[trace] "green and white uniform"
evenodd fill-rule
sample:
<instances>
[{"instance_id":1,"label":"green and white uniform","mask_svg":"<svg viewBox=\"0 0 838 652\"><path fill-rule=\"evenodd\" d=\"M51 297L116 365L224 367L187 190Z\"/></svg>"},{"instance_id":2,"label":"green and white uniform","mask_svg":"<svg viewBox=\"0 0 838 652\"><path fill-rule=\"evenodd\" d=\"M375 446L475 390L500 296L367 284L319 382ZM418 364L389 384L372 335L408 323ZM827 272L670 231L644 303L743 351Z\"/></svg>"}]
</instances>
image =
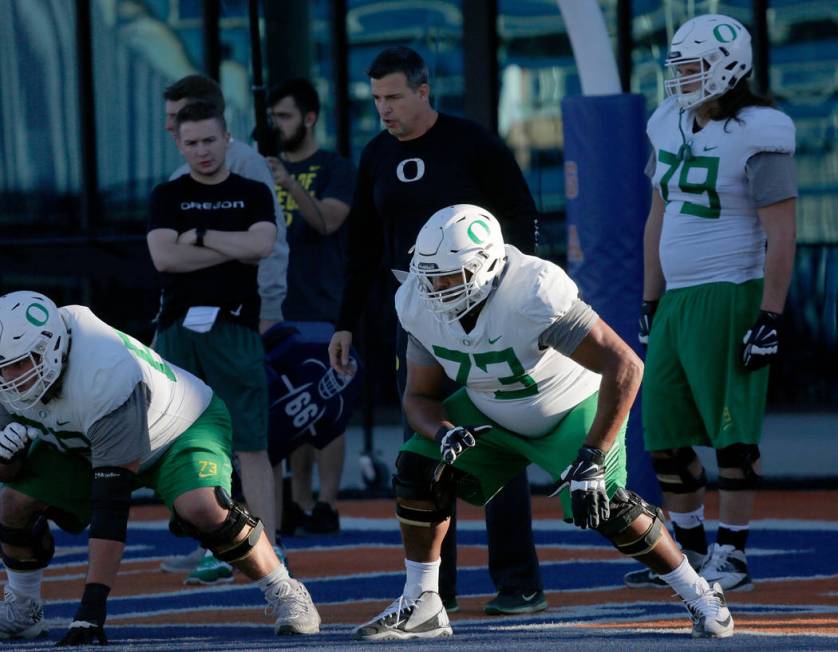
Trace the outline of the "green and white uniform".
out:
<instances>
[{"instance_id":1,"label":"green and white uniform","mask_svg":"<svg viewBox=\"0 0 838 652\"><path fill-rule=\"evenodd\" d=\"M792 155L795 147L795 129L789 117L777 110L765 107L748 107L740 112L738 120L712 121L696 133L692 133L693 113L680 111L673 97L661 105L648 122L647 132L656 153L656 164L652 181L666 203L659 249L661 264L668 290L716 282L740 283L763 277L766 241L751 192L752 181L746 173L746 165L753 156L764 151ZM686 162L677 157L683 143L678 121L694 156Z\"/></svg>"},{"instance_id":2,"label":"green and white uniform","mask_svg":"<svg viewBox=\"0 0 838 652\"><path fill-rule=\"evenodd\" d=\"M564 468L574 460L594 418L601 377L568 357L586 335L599 317L578 298L578 288L560 267L506 245L507 263L496 287L486 300L472 330L466 334L458 320L447 324L431 316L420 297L417 278L411 273L395 295L398 318L411 338L407 354L408 362L420 365L439 364L450 378L465 386L444 402L449 417L457 426L491 424L494 428L479 438L477 446L458 458L453 465L471 476L459 489L461 497L475 504L484 504L528 463L536 463L557 479ZM626 483L622 435L609 453L607 461L609 492ZM417 434L401 448L438 459L441 455L437 444Z\"/></svg>"},{"instance_id":3,"label":"green and white uniform","mask_svg":"<svg viewBox=\"0 0 838 652\"><path fill-rule=\"evenodd\" d=\"M4 406L1 420L27 423L42 432L31 448L20 474L8 485L77 517L82 525L88 516L91 468L141 462L135 485L154 487L169 506L179 494L194 488L219 485L230 489L231 422L223 404L201 380L166 361L132 337L113 328L97 318L87 307L69 306L58 309L72 339L57 395L20 412Z\"/></svg>"},{"instance_id":4,"label":"green and white uniform","mask_svg":"<svg viewBox=\"0 0 838 652\"><path fill-rule=\"evenodd\" d=\"M644 437L648 451L695 445L729 446L734 443L755 443L759 441L769 369L746 373L738 361L742 338L757 316L761 302L766 240L756 209L796 195L793 177L777 172L790 167L795 145L794 123L780 111L766 107L747 107L739 112L738 119L713 121L694 133L694 112L680 110L674 97L663 102L650 119L646 130L654 151L646 170L665 203L659 253L667 288L653 320L644 379L643 402ZM693 156L678 156L685 142Z\"/></svg>"}]
</instances>

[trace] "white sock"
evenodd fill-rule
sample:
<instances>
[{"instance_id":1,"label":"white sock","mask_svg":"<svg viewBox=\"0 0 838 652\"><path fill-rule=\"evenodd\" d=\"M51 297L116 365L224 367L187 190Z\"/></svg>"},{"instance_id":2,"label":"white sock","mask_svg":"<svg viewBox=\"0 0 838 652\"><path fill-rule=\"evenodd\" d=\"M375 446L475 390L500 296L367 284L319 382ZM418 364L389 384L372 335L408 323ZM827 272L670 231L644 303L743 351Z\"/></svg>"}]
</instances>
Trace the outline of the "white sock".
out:
<instances>
[{"instance_id":1,"label":"white sock","mask_svg":"<svg viewBox=\"0 0 838 652\"><path fill-rule=\"evenodd\" d=\"M697 509L690 512L675 512L670 510L669 513L670 520L679 527L683 529L691 529L703 525L704 521L704 506L702 505Z\"/></svg>"},{"instance_id":2,"label":"white sock","mask_svg":"<svg viewBox=\"0 0 838 652\"><path fill-rule=\"evenodd\" d=\"M738 531L749 530L749 524L741 525L733 525L720 522L719 524L719 528L724 528L734 532Z\"/></svg>"},{"instance_id":3,"label":"white sock","mask_svg":"<svg viewBox=\"0 0 838 652\"><path fill-rule=\"evenodd\" d=\"M406 574L406 578L403 595L408 598L414 600L418 599L421 594L427 591L438 592L439 571L441 560L425 563L412 561L405 559Z\"/></svg>"},{"instance_id":4,"label":"white sock","mask_svg":"<svg viewBox=\"0 0 838 652\"><path fill-rule=\"evenodd\" d=\"M278 582L289 579L290 576L285 566L280 564L278 568L268 574L255 582L258 587L264 592L267 593L268 589Z\"/></svg>"},{"instance_id":5,"label":"white sock","mask_svg":"<svg viewBox=\"0 0 838 652\"><path fill-rule=\"evenodd\" d=\"M6 572L8 580L7 584L16 594L33 600L39 602L41 601L41 585L44 569L40 569L33 571L17 571L6 568Z\"/></svg>"},{"instance_id":6,"label":"white sock","mask_svg":"<svg viewBox=\"0 0 838 652\"><path fill-rule=\"evenodd\" d=\"M678 567L669 573L659 575L683 600L693 600L706 591L709 590L709 586L704 578L700 577L688 562L686 556L683 556L682 560Z\"/></svg>"}]
</instances>

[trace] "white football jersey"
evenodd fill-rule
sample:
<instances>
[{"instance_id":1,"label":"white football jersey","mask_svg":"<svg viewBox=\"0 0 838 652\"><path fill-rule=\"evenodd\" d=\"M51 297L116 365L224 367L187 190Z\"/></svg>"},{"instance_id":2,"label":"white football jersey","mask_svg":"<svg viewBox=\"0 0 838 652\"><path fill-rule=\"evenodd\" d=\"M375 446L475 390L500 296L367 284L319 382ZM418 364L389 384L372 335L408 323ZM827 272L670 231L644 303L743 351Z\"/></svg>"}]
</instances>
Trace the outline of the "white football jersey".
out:
<instances>
[{"instance_id":1,"label":"white football jersey","mask_svg":"<svg viewBox=\"0 0 838 652\"><path fill-rule=\"evenodd\" d=\"M132 337L118 331L96 317L88 308L81 306L66 306L58 309L71 335L70 348L59 395L45 404L41 402L23 411L9 410L13 414L18 414L35 423L44 433L41 438L65 452L76 452L90 456L90 442L86 435L93 424L125 403L139 382L144 383L150 394L148 413L148 435L137 432L137 437L149 437L140 447L146 452L141 459L141 469L151 464L184 431L193 424L208 406L212 396L212 390L195 376L161 359L159 355Z\"/></svg>"},{"instance_id":2,"label":"white football jersey","mask_svg":"<svg viewBox=\"0 0 838 652\"><path fill-rule=\"evenodd\" d=\"M578 288L560 267L537 257L524 255L512 245L506 245L507 266L499 284L486 301L471 332L465 333L458 320L446 325L432 315L419 295L418 280L414 274L409 275L396 294L396 310L403 328L412 335L434 356L449 377L467 388L469 397L480 411L506 429L526 437L540 437L550 432L569 411L599 389L600 377L552 348L539 349L539 336L567 311L578 297Z\"/></svg>"},{"instance_id":3,"label":"white football jersey","mask_svg":"<svg viewBox=\"0 0 838 652\"><path fill-rule=\"evenodd\" d=\"M680 110L673 96L663 102L648 121L647 133L654 149L656 166L652 181L664 200L665 207L659 253L667 290L720 281L739 283L763 277L766 239L750 194L744 167L748 159L758 152L777 152L793 154L795 146L795 128L790 118L778 110L766 107L748 107L739 112L739 120L711 121L697 133L692 132L694 112ZM690 147L693 158L685 160L678 154L685 140Z\"/></svg>"}]
</instances>

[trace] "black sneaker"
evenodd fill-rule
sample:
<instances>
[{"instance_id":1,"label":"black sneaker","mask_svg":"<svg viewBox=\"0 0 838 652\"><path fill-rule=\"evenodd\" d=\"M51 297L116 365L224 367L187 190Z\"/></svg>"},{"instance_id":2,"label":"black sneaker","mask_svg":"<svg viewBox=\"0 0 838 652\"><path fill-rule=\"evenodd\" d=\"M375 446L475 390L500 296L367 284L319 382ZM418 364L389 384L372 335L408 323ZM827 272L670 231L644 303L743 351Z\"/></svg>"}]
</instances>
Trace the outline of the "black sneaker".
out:
<instances>
[{"instance_id":1,"label":"black sneaker","mask_svg":"<svg viewBox=\"0 0 838 652\"><path fill-rule=\"evenodd\" d=\"M527 614L545 610L547 607L547 600L542 590L530 593L523 593L508 594L498 593L496 597L487 603L484 608L484 612L488 615L515 614Z\"/></svg>"},{"instance_id":2,"label":"black sneaker","mask_svg":"<svg viewBox=\"0 0 838 652\"><path fill-rule=\"evenodd\" d=\"M340 532L339 513L328 504L323 502L317 502L314 506L311 515L306 521L303 528L307 534L316 534L320 535L327 534L336 534Z\"/></svg>"},{"instance_id":3,"label":"black sneaker","mask_svg":"<svg viewBox=\"0 0 838 652\"><path fill-rule=\"evenodd\" d=\"M283 536L291 537L297 535L299 531L304 529L310 517L296 502L290 501L283 511L282 520L279 532Z\"/></svg>"}]
</instances>

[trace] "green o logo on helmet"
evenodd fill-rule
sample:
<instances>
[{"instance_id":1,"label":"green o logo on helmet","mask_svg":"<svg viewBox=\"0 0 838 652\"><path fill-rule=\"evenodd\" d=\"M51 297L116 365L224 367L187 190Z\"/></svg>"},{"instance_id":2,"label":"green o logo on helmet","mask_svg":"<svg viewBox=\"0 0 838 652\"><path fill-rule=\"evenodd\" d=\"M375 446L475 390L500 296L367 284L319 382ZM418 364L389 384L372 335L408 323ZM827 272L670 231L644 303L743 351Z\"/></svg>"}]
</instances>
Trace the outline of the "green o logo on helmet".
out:
<instances>
[{"instance_id":1,"label":"green o logo on helmet","mask_svg":"<svg viewBox=\"0 0 838 652\"><path fill-rule=\"evenodd\" d=\"M725 23L717 26L713 29L713 35L720 43L728 43L734 41L738 35L736 28L730 24Z\"/></svg>"},{"instance_id":2,"label":"green o logo on helmet","mask_svg":"<svg viewBox=\"0 0 838 652\"><path fill-rule=\"evenodd\" d=\"M467 230L468 237L476 244L481 244L490 236L490 229L488 224L484 220L477 219L470 224Z\"/></svg>"},{"instance_id":3,"label":"green o logo on helmet","mask_svg":"<svg viewBox=\"0 0 838 652\"><path fill-rule=\"evenodd\" d=\"M27 308L25 314L27 321L36 326L42 326L49 320L49 313L46 307L38 303L32 303Z\"/></svg>"}]
</instances>

